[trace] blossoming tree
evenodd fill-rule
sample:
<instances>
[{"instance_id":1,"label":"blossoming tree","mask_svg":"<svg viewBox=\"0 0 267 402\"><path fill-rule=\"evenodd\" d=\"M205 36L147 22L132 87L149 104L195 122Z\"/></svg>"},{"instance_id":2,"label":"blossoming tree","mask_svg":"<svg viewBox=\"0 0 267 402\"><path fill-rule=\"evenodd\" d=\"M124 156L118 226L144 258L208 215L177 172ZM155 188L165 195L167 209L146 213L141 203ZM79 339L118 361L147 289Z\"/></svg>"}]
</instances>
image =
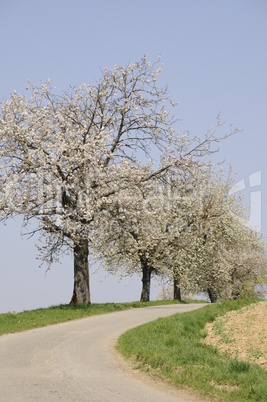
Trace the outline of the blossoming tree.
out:
<instances>
[{"instance_id":1,"label":"blossoming tree","mask_svg":"<svg viewBox=\"0 0 267 402\"><path fill-rule=\"evenodd\" d=\"M162 251L164 246L166 233L164 229L165 227L164 216L161 210L161 198L159 193L157 193L157 185L156 180L145 182L140 182L135 186L125 191L121 191L118 198L109 209L109 218L103 226L103 232L102 236L97 236L98 230L96 230L95 239L93 247L96 260L98 260L106 270L114 274L118 273L121 275L131 275L135 273L142 275L142 288L140 301L149 301L150 297L150 290L151 276L158 273L159 266L158 262L162 260Z\"/></svg>"},{"instance_id":2,"label":"blossoming tree","mask_svg":"<svg viewBox=\"0 0 267 402\"><path fill-rule=\"evenodd\" d=\"M226 179L220 172L208 171L202 177L197 180L194 189L194 197L190 205L187 203L186 211L188 216L188 223L184 230L169 247L171 254L171 264L174 281L174 291L178 292L175 286L181 286L189 292L204 291L208 293L211 302L224 299L236 298L249 292L252 294L254 286L262 281L266 280L266 270L265 245L249 225L245 214L244 201L230 192L234 184L230 174ZM176 224L174 219L171 225Z\"/></svg>"}]
</instances>

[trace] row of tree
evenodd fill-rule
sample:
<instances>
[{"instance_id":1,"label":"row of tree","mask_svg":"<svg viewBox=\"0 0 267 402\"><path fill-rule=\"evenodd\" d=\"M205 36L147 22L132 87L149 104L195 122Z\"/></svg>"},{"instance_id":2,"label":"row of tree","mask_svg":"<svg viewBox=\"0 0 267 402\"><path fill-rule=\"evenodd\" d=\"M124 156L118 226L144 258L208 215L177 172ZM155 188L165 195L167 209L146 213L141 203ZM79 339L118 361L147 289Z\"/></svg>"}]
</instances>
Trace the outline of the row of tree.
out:
<instances>
[{"instance_id":1,"label":"row of tree","mask_svg":"<svg viewBox=\"0 0 267 402\"><path fill-rule=\"evenodd\" d=\"M255 285L260 283L266 279L265 245L248 224L242 201L230 193L234 183L230 176L224 178L221 172L217 173L206 167L204 172L200 170L177 177L176 172L171 175L169 170L159 183L144 183L131 191L127 189L117 200L109 211L109 219L99 235L98 227L93 235L96 259L101 261L103 266L112 273L124 271L126 275L136 272L142 275L142 288L141 301L149 301L151 276L156 276L172 281L174 290L173 299L181 299L181 287L186 293L207 292L211 301L236 298L253 294Z\"/></svg>"},{"instance_id":2,"label":"row of tree","mask_svg":"<svg viewBox=\"0 0 267 402\"><path fill-rule=\"evenodd\" d=\"M216 150L213 145L235 133L238 129L220 137L218 131L222 123L218 117L216 126L200 138L177 132L170 110L175 106L167 90L158 85L159 63L151 64L144 58L138 62L123 67L117 66L112 70L105 69L99 82L95 86L84 85L70 89L61 95L55 93L49 82L39 87L29 84L30 97L13 92L9 100L2 104L0 122L0 217L3 222L15 215L22 215L24 219L23 227L30 235L39 233L39 257L50 266L64 252L72 252L74 256L74 287L71 303L78 304L90 303L88 251L111 272L141 273L143 286L140 300L149 301L151 275L157 275L175 281L176 296L181 286L188 291L207 290L212 301L223 298L238 297L263 278L266 271L263 243L247 225L242 205L229 191L233 184L231 178L216 172L208 157Z\"/></svg>"}]
</instances>

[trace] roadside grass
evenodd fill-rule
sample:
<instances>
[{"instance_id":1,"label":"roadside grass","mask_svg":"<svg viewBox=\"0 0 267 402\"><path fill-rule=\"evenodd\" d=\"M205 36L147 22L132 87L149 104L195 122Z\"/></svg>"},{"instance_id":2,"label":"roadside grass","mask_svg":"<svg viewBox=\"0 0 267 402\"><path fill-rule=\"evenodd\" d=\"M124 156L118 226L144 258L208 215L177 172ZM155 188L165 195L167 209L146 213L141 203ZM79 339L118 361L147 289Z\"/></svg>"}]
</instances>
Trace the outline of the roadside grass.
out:
<instances>
[{"instance_id":1,"label":"roadside grass","mask_svg":"<svg viewBox=\"0 0 267 402\"><path fill-rule=\"evenodd\" d=\"M222 316L229 311L240 309L260 300L254 299L245 300L229 301L220 304L208 305L202 309L187 313L177 314L167 318L161 318L155 321L138 327L128 331L119 338L117 348L126 358L130 358L134 363L136 368L143 370L157 377L164 378L178 388L189 387L198 391L201 395L217 401L267 401L267 371L256 365L234 359L226 354L221 354L215 349L200 342L208 334L204 332L206 323L214 321L216 317Z\"/></svg>"},{"instance_id":2,"label":"roadside grass","mask_svg":"<svg viewBox=\"0 0 267 402\"><path fill-rule=\"evenodd\" d=\"M28 330L31 329L78 319L98 314L102 314L124 310L134 308L138 308L161 305L174 304L179 304L178 302L172 301L152 301L144 303L139 302L119 303L94 304L88 305L78 305L80 306L65 305L53 306L49 308L43 308L21 312L20 313L12 312L0 314L0 335ZM195 300L190 302L196 302Z\"/></svg>"}]
</instances>

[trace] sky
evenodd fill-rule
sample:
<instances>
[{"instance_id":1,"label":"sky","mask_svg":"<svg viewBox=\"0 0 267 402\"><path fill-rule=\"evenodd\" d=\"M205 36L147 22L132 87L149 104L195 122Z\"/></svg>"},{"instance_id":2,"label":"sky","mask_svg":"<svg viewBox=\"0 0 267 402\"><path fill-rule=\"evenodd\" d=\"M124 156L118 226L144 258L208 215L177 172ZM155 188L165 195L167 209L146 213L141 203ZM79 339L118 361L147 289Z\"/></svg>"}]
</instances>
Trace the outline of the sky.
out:
<instances>
[{"instance_id":1,"label":"sky","mask_svg":"<svg viewBox=\"0 0 267 402\"><path fill-rule=\"evenodd\" d=\"M112 68L117 64L125 66L129 62L139 61L145 54L150 62L156 61L160 53L164 67L159 82L167 85L179 105L176 112L180 132L189 131L191 135L202 135L215 123L219 112L225 124L220 133L225 134L238 125L242 132L218 144L219 150L215 157L215 161L223 161L225 170L231 164L239 188L250 210L250 221L253 226L257 226L266 241L267 231L267 215L265 206L267 199L267 169L265 156L267 151L266 120L267 116L267 0L112 0L95 1L91 0L0 0L0 35L1 39L0 58L0 100L7 100L13 90L24 94L28 79L36 85L50 78L59 93L71 86L85 83L94 84L100 76L100 70L105 67ZM73 286L73 259L65 257L47 273L36 258L35 239L21 239L21 219L19 217L0 227L0 313L50 306L70 302ZM136 276L126 278L120 282L100 269L93 273L96 267L92 267L90 282L92 303L130 301L139 300L141 289L141 278ZM156 298L161 288L154 282L152 289L152 298Z\"/></svg>"}]
</instances>

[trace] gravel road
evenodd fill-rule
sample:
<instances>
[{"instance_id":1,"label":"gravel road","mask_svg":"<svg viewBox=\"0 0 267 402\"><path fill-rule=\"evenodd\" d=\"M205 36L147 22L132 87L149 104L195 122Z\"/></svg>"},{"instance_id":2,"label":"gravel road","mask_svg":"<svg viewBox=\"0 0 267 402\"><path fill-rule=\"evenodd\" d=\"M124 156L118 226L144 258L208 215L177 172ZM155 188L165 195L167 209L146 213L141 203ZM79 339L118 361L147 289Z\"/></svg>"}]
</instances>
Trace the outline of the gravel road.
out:
<instances>
[{"instance_id":1,"label":"gravel road","mask_svg":"<svg viewBox=\"0 0 267 402\"><path fill-rule=\"evenodd\" d=\"M117 338L125 331L136 326L161 317L193 310L203 306L199 304L192 304L188 305L174 305L143 308L95 316L65 323L15 334L0 336L0 401L7 402L21 401L26 402L31 401L94 402L98 401L121 402L176 402L197 400L192 395L176 391L171 391L163 385L144 380L132 375L119 364L113 348Z\"/></svg>"}]
</instances>

